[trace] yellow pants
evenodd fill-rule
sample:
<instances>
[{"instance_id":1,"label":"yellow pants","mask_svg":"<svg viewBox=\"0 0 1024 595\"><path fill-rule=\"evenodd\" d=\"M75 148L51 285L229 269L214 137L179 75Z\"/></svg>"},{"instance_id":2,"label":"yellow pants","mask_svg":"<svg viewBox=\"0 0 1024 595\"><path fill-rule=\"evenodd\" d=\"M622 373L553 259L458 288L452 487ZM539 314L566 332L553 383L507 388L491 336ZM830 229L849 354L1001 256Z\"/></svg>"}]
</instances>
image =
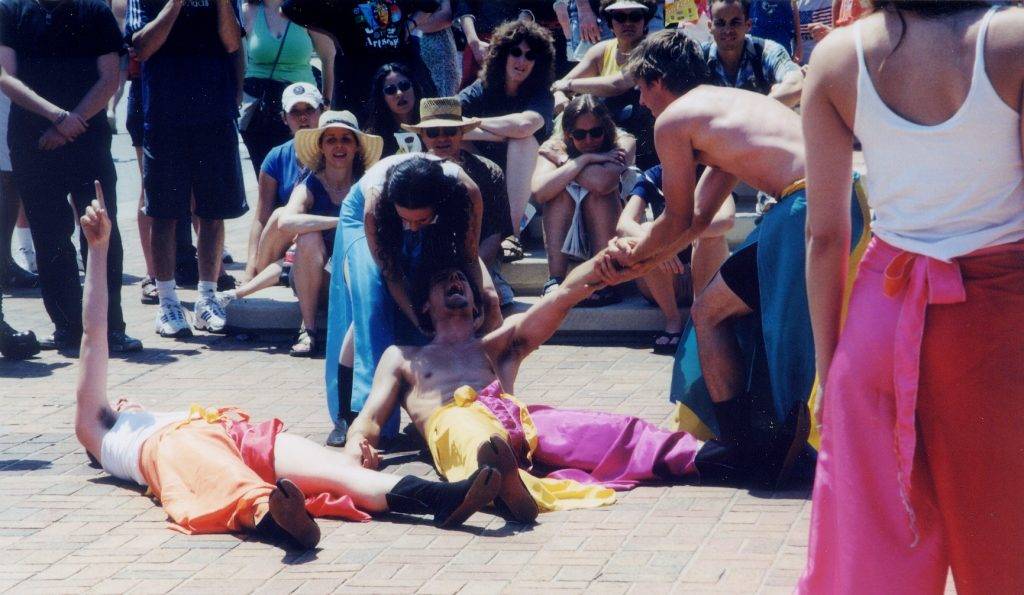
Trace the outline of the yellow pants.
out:
<instances>
[{"instance_id":1,"label":"yellow pants","mask_svg":"<svg viewBox=\"0 0 1024 595\"><path fill-rule=\"evenodd\" d=\"M495 416L483 405L476 401L476 393L469 387L461 387L455 394L455 399L433 413L426 423L426 439L436 466L441 474L450 481L459 481L467 478L478 469L477 450L495 434L508 441L509 434ZM567 479L538 478L520 468L520 477L534 498L542 512L584 508L593 508L614 503L615 499L614 491L599 485L587 485ZM536 446L536 430L525 406L509 395L501 396L516 403L520 409L520 417L529 451L526 456L529 460Z\"/></svg>"}]
</instances>

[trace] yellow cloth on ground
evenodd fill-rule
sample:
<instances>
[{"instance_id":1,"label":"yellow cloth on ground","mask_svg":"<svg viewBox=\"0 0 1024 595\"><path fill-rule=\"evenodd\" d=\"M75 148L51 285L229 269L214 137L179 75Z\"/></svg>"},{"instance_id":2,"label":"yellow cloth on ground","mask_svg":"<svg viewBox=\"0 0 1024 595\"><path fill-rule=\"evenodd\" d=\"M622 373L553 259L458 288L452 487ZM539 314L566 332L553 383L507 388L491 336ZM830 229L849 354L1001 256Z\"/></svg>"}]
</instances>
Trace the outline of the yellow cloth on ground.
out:
<instances>
[{"instance_id":1,"label":"yellow cloth on ground","mask_svg":"<svg viewBox=\"0 0 1024 595\"><path fill-rule=\"evenodd\" d=\"M476 391L466 385L456 391L453 400L433 413L426 423L426 439L437 469L449 481L460 481L469 477L478 469L477 450L495 434L508 441L510 435L488 408L476 400ZM599 507L616 502L614 490L598 485L587 485L568 479L539 478L520 468L520 476L542 512ZM526 458L531 461L537 446L537 431L526 407L510 395L502 394L502 399L508 399L518 406L527 448Z\"/></svg>"}]
</instances>

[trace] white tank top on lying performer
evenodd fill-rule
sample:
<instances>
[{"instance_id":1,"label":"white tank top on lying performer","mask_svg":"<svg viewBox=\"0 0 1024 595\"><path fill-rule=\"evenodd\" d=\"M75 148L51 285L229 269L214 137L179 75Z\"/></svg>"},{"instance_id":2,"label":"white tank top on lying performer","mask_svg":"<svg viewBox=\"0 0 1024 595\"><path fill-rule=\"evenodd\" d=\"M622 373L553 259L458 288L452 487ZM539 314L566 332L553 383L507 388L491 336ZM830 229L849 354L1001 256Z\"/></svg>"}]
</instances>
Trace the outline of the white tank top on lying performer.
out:
<instances>
[{"instance_id":1,"label":"white tank top on lying performer","mask_svg":"<svg viewBox=\"0 0 1024 595\"><path fill-rule=\"evenodd\" d=\"M187 412L157 412L131 410L120 412L114 425L103 437L100 452L100 464L105 471L116 478L132 481L145 487L147 483L140 470L140 461L141 449L145 441L158 431L173 423L185 421L188 416Z\"/></svg>"},{"instance_id":2,"label":"white tank top on lying performer","mask_svg":"<svg viewBox=\"0 0 1024 595\"><path fill-rule=\"evenodd\" d=\"M859 20L854 26L859 66L857 99L854 132L862 142L867 170L867 196L874 215L872 232L895 247L946 261L988 246L1024 239L1024 162L1022 158L1020 115L1000 98L986 74L984 54L985 36L995 8L985 15L978 35L970 89L962 106L949 120L935 126L920 125L902 118L884 103L873 84L865 61Z\"/></svg>"}]
</instances>

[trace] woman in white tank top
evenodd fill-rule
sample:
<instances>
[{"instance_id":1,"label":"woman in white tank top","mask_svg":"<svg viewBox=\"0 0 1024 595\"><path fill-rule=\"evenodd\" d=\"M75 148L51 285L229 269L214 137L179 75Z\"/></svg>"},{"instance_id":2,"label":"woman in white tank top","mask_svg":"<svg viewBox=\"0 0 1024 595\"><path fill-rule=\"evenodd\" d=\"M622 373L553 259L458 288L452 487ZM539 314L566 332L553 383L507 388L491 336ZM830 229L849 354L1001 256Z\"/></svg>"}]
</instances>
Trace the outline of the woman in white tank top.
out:
<instances>
[{"instance_id":1,"label":"woman in white tank top","mask_svg":"<svg viewBox=\"0 0 1024 595\"><path fill-rule=\"evenodd\" d=\"M808 285L818 369L824 391L818 400L822 439L814 491L808 566L797 590L808 593L942 593L950 566L959 593L1024 593L1024 513L1020 501L1024 485L1024 333L1024 169L1021 114L1024 77L1024 9L998 9L985 2L875 1L876 12L829 35L816 50L802 101L808 159ZM853 284L843 277L849 239L848 194L854 133L863 145L874 236Z\"/></svg>"}]
</instances>

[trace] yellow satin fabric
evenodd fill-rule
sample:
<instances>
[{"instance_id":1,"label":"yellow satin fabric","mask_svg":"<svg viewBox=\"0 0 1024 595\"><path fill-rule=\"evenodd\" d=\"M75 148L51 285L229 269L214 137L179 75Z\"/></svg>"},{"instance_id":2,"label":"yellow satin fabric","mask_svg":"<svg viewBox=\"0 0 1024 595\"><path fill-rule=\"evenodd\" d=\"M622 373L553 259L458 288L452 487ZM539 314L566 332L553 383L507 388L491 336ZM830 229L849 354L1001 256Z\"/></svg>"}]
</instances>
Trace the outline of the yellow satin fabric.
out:
<instances>
[{"instance_id":1,"label":"yellow satin fabric","mask_svg":"<svg viewBox=\"0 0 1024 595\"><path fill-rule=\"evenodd\" d=\"M508 441L509 435L500 422L487 408L476 400L477 394L470 386L464 386L456 391L453 400L433 413L426 423L426 439L436 466L441 474L450 481L459 481L467 478L478 469L477 452L480 446L496 434ZM541 512L598 507L615 503L614 490L597 485L587 485L568 479L539 478L519 468L520 477L536 501ZM525 406L509 395L501 394L502 398L510 400L519 406L520 416L528 449L527 458L531 461L537 446L537 431Z\"/></svg>"}]
</instances>

